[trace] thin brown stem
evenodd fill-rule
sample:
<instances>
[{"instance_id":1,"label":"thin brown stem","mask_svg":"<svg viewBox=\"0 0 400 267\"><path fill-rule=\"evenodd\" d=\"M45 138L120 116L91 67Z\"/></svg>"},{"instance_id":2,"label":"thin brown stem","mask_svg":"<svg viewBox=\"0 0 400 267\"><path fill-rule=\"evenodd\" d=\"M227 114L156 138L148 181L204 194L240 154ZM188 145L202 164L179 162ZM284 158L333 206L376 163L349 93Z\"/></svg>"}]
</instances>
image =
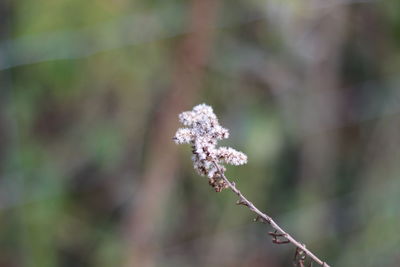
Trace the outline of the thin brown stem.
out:
<instances>
[{"instance_id":1,"label":"thin brown stem","mask_svg":"<svg viewBox=\"0 0 400 267\"><path fill-rule=\"evenodd\" d=\"M214 160L213 163L217 169L219 173L223 179L227 184L233 193L234 192L239 198L237 204L243 205L247 207L252 211L258 215L256 221L260 221L267 223L277 231L272 235L276 237L278 236L286 239L287 243L291 243L317 263L325 267L331 267L327 263L321 260L314 254L309 250L307 249L305 245L301 243L296 240L289 234L280 227L271 217L266 214L262 212L251 202L237 189L236 184L228 180L221 168Z\"/></svg>"}]
</instances>

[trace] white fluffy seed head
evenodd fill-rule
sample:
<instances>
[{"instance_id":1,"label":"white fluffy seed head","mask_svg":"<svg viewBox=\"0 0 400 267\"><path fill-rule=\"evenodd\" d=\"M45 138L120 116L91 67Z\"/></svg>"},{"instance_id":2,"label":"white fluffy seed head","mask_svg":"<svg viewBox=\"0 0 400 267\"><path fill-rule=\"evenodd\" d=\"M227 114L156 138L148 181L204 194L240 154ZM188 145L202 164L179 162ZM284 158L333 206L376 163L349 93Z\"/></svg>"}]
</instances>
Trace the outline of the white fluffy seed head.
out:
<instances>
[{"instance_id":1,"label":"white fluffy seed head","mask_svg":"<svg viewBox=\"0 0 400 267\"><path fill-rule=\"evenodd\" d=\"M195 136L192 130L187 128L182 128L178 129L175 135L174 140L176 144L188 144L195 140L194 139Z\"/></svg>"},{"instance_id":2,"label":"white fluffy seed head","mask_svg":"<svg viewBox=\"0 0 400 267\"><path fill-rule=\"evenodd\" d=\"M228 147L221 147L217 149L216 154L218 159L226 163L234 165L242 165L247 163L247 155L232 148Z\"/></svg>"},{"instance_id":3,"label":"white fluffy seed head","mask_svg":"<svg viewBox=\"0 0 400 267\"><path fill-rule=\"evenodd\" d=\"M225 170L224 166L220 166L222 173L218 173L215 163L225 163L235 165L247 164L247 156L243 153L229 147L216 147L218 140L229 138L229 130L219 125L218 119L214 113L212 107L205 104L201 104L194 107L192 111L182 112L179 116L180 122L188 128L179 128L175 135L174 139L177 144L191 144L193 154L192 159L195 169L200 175L208 177L210 183L218 192L227 187L221 176Z\"/></svg>"}]
</instances>

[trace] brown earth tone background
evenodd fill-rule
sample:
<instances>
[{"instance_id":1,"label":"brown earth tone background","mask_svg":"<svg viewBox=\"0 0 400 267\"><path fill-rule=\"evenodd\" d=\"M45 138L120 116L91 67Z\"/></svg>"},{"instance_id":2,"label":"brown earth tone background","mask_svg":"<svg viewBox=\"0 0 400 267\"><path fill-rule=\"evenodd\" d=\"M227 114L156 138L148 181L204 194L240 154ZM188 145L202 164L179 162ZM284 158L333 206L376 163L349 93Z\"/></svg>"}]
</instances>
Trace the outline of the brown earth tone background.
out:
<instances>
[{"instance_id":1,"label":"brown earth tone background","mask_svg":"<svg viewBox=\"0 0 400 267\"><path fill-rule=\"evenodd\" d=\"M254 215L244 208L234 205L236 198L229 192L215 193L205 178L196 175L190 162L190 146L176 146L171 139L179 125L177 115L199 103L212 105L223 126L230 129L231 137L222 144L245 152L250 157L247 166L229 167L226 174L246 196L313 252L333 266L398 266L400 259L400 42L400 1L312 0L300 1L265 0L231 1L214 0L166 1L91 0L1 0L0 5L0 267L33 267L72 266L76 267L239 266L291 266L294 250L290 245L273 245L268 234L269 226L253 222Z\"/></svg>"}]
</instances>

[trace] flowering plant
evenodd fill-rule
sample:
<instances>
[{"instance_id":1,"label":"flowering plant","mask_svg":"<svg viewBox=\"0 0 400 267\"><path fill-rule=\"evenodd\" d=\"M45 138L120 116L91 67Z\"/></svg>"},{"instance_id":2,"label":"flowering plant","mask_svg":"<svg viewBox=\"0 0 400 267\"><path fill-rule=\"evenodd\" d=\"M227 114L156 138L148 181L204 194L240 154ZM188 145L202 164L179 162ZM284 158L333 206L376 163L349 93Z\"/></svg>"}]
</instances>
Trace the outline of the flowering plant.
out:
<instances>
[{"instance_id":1,"label":"flowering plant","mask_svg":"<svg viewBox=\"0 0 400 267\"><path fill-rule=\"evenodd\" d=\"M323 266L328 267L330 266L313 254L304 244L299 242L284 230L269 216L262 212L237 189L235 183L229 181L225 174L226 169L222 164L242 165L247 163L247 156L243 153L229 147L217 147L218 140L229 138L229 131L221 126L211 107L205 104L201 104L194 107L192 111L182 112L179 116L180 122L187 127L178 129L173 139L178 144L190 144L192 147L192 159L195 170L201 175L208 177L210 185L214 188L216 192L220 192L227 187L239 197L237 204L245 206L258 215L254 221L257 221L268 224L275 230L268 233L272 238L272 242L276 244L284 244L291 243L296 247L294 261L294 266L304 266L307 255L314 261Z\"/></svg>"},{"instance_id":2,"label":"flowering plant","mask_svg":"<svg viewBox=\"0 0 400 267\"><path fill-rule=\"evenodd\" d=\"M225 163L235 165L247 164L247 156L243 153L229 147L216 147L218 140L229 138L229 131L221 126L220 125L216 116L213 111L212 107L205 104L201 104L194 107L192 111L188 111L184 112L179 115L180 122L188 128L180 128L176 133L174 139L177 144L191 144L193 154L192 159L194 166L194 168L200 175L209 177L209 184L214 188L217 193L228 187L228 185L224 180L221 175L227 169L220 164ZM219 172L215 163L219 163L221 172Z\"/></svg>"}]
</instances>

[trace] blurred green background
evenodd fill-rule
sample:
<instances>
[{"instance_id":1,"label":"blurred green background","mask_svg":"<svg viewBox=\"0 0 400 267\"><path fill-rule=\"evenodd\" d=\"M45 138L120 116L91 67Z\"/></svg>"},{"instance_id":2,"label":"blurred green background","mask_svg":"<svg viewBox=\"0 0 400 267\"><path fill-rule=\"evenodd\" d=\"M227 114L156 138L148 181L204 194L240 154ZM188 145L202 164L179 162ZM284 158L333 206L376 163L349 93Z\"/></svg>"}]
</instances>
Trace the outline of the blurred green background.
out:
<instances>
[{"instance_id":1,"label":"blurred green background","mask_svg":"<svg viewBox=\"0 0 400 267\"><path fill-rule=\"evenodd\" d=\"M314 0L249 0L245 1L199 0L182 1L76 0L0 0L0 267L107 266L291 266L294 250L290 245L273 245L268 235L269 227L252 221L254 215L244 208L233 205L237 198L230 192L215 193L204 178L195 174L191 164L189 146L176 146L171 139L179 125L177 115L199 103L212 105L223 126L229 129L232 137L222 143L247 153L250 163L239 167L228 167L227 175L256 206L268 213L285 229L332 266L398 266L400 259L400 74L400 2L395 0L378 1Z\"/></svg>"}]
</instances>

